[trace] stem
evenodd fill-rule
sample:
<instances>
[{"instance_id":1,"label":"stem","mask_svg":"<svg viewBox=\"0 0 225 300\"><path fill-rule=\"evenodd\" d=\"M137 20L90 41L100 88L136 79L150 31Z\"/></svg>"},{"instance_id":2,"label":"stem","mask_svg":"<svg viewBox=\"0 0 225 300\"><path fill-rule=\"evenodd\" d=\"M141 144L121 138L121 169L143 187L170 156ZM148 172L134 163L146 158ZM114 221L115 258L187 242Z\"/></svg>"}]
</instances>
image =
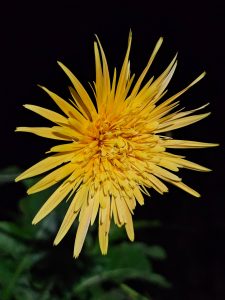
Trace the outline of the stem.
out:
<instances>
[{"instance_id":1,"label":"stem","mask_svg":"<svg viewBox=\"0 0 225 300\"><path fill-rule=\"evenodd\" d=\"M20 262L17 267L11 280L8 285L7 285L3 291L2 296L2 300L9 300L11 297L11 295L14 290L15 289L13 289L20 275L24 270L26 265L27 265L27 260L28 262L29 258L28 256L25 256Z\"/></svg>"},{"instance_id":2,"label":"stem","mask_svg":"<svg viewBox=\"0 0 225 300\"><path fill-rule=\"evenodd\" d=\"M106 271L100 274L92 276L87 279L84 280L74 288L73 292L76 294L79 293L85 289L97 284L110 279L116 279L120 277L121 277L121 275L127 279L134 278L146 279L146 275L144 272L141 276L140 273L141 272L136 272L135 270L128 268L123 268L119 269ZM127 275L122 275L125 274Z\"/></svg>"}]
</instances>

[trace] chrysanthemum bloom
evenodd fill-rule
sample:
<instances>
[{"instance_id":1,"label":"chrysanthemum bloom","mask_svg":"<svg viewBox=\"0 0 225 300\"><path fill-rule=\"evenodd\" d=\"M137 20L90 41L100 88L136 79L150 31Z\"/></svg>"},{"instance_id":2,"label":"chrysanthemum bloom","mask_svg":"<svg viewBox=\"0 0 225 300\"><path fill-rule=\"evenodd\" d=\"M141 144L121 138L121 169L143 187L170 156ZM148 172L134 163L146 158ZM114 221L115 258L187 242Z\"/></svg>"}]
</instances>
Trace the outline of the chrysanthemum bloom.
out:
<instances>
[{"instance_id":1,"label":"chrysanthemum bloom","mask_svg":"<svg viewBox=\"0 0 225 300\"><path fill-rule=\"evenodd\" d=\"M146 66L136 82L134 84L134 75L131 76L129 57L132 37L130 33L125 58L119 76L115 68L111 82L106 58L98 38L94 45L96 80L93 87L95 106L88 93L71 71L61 63L58 64L68 76L73 86L69 88L73 99L68 102L43 86L42 88L53 100L63 113L63 115L35 105L23 105L28 109L55 123L54 127L19 127L15 131L29 132L47 138L59 140L64 143L50 149L51 156L44 159L27 170L17 177L16 182L52 170L54 170L28 189L28 194L36 193L62 181L59 186L42 207L33 220L33 224L37 223L49 214L63 199L68 198L69 207L54 242L56 246L63 238L75 220L79 215L79 223L76 235L74 250L74 257L78 256L81 250L90 224L94 223L98 214L99 222L99 243L102 254L107 254L108 241L111 219L120 227L124 225L129 239L134 241L134 232L132 218L137 201L140 205L144 204L143 193L149 195L148 189L152 188L161 194L168 191L166 183L172 184L198 198L200 194L183 183L181 178L174 174L180 167L198 171L209 171L209 169L187 160L182 156L170 153L168 149L181 148L201 148L215 146L216 144L174 139L162 134L188 125L207 117L209 113L194 115L192 114L206 106L189 111L175 110L179 103L178 98L198 81L204 77L204 72L184 89L163 101L162 100L166 93L166 89L173 75L177 65L176 55L162 74L156 79L150 78L143 84L149 69L162 43L162 37L157 43Z\"/></svg>"}]
</instances>

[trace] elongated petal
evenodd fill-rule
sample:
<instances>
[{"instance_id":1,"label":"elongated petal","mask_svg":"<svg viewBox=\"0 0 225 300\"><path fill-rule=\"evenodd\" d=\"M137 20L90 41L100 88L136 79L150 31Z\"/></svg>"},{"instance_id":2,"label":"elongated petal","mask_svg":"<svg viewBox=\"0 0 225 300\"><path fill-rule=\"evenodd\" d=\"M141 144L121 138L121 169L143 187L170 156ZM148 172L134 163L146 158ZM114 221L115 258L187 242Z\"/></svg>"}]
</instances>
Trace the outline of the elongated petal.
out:
<instances>
[{"instance_id":1,"label":"elongated petal","mask_svg":"<svg viewBox=\"0 0 225 300\"><path fill-rule=\"evenodd\" d=\"M60 62L57 62L70 79L74 86L74 87L79 95L82 102L81 105L84 106L89 114L89 117L92 119L95 115L96 117L96 110L91 99L90 98L88 94L77 78L73 75L71 71Z\"/></svg>"},{"instance_id":2,"label":"elongated petal","mask_svg":"<svg viewBox=\"0 0 225 300\"><path fill-rule=\"evenodd\" d=\"M185 168L191 169L192 170L206 172L211 171L211 170L205 167L190 161L183 159L178 159L177 162L179 165Z\"/></svg>"},{"instance_id":3,"label":"elongated petal","mask_svg":"<svg viewBox=\"0 0 225 300\"><path fill-rule=\"evenodd\" d=\"M107 254L108 246L108 239L110 224L110 201L107 201L106 207L100 209L99 218L99 230L98 234L99 238L99 243L101 251L103 255Z\"/></svg>"},{"instance_id":4,"label":"elongated petal","mask_svg":"<svg viewBox=\"0 0 225 300\"><path fill-rule=\"evenodd\" d=\"M19 132L23 132L32 133L37 135L43 137L51 139L62 140L71 140L71 138L63 134L58 132L59 131L55 129L57 128L39 127L17 127L15 131Z\"/></svg>"},{"instance_id":5,"label":"elongated petal","mask_svg":"<svg viewBox=\"0 0 225 300\"><path fill-rule=\"evenodd\" d=\"M164 107L168 107L171 103L187 91L194 85L200 81L206 74L206 72L204 72L200 75L186 87L174 95L169 98L159 105L152 111L150 116L149 117L153 118L155 116L159 114L160 114L160 112Z\"/></svg>"},{"instance_id":6,"label":"elongated petal","mask_svg":"<svg viewBox=\"0 0 225 300\"><path fill-rule=\"evenodd\" d=\"M39 85L40 88L42 88L53 100L58 106L68 117L73 116L73 117L77 118L77 119L80 118L80 113L70 104L69 103L59 96L45 87ZM77 115L79 115L79 117L77 118Z\"/></svg>"},{"instance_id":7,"label":"elongated petal","mask_svg":"<svg viewBox=\"0 0 225 300\"><path fill-rule=\"evenodd\" d=\"M146 75L154 59L162 44L163 40L163 39L161 36L157 43L154 49L146 66L139 78L134 87L131 94L131 97L135 97L136 96L138 92L142 82Z\"/></svg>"},{"instance_id":8,"label":"elongated petal","mask_svg":"<svg viewBox=\"0 0 225 300\"><path fill-rule=\"evenodd\" d=\"M215 147L219 145L220 144L213 143L199 142L195 141L181 140L168 139L166 140L165 140L161 143L167 148L173 148L180 149L184 148L184 149L188 148L192 148L194 149L198 148Z\"/></svg>"},{"instance_id":9,"label":"elongated petal","mask_svg":"<svg viewBox=\"0 0 225 300\"><path fill-rule=\"evenodd\" d=\"M73 142L74 143L70 143L58 145L51 148L49 152L69 152L76 151L82 149L82 147L79 143Z\"/></svg>"},{"instance_id":10,"label":"elongated petal","mask_svg":"<svg viewBox=\"0 0 225 300\"><path fill-rule=\"evenodd\" d=\"M184 127L199 121L205 118L210 115L210 113L207 113L203 114L197 115L185 117L177 120L173 120L163 123L158 127L159 129L154 132L158 133L165 132L173 130Z\"/></svg>"},{"instance_id":11,"label":"elongated petal","mask_svg":"<svg viewBox=\"0 0 225 300\"><path fill-rule=\"evenodd\" d=\"M60 228L54 241L54 245L58 245L60 241L61 241L68 231L72 225L77 216L79 212L80 211L75 211L75 206L77 199L77 194L76 194L71 203L62 223Z\"/></svg>"},{"instance_id":12,"label":"elongated petal","mask_svg":"<svg viewBox=\"0 0 225 300\"><path fill-rule=\"evenodd\" d=\"M35 176L48 171L64 163L69 161L73 158L74 154L72 153L64 153L62 154L57 154L50 157L44 159L38 163L34 165L18 176L15 180L16 182L27 178Z\"/></svg>"},{"instance_id":13,"label":"elongated petal","mask_svg":"<svg viewBox=\"0 0 225 300\"><path fill-rule=\"evenodd\" d=\"M25 105L24 106L24 107L34 112L53 122L58 123L64 124L68 124L68 122L66 118L59 114L55 112L48 109L43 108L38 106L32 105L27 105L29 104Z\"/></svg>"},{"instance_id":14,"label":"elongated petal","mask_svg":"<svg viewBox=\"0 0 225 300\"><path fill-rule=\"evenodd\" d=\"M29 188L27 192L28 194L32 194L40 191L46 189L62 180L64 178L71 174L74 170L74 165L70 163L69 163L57 169L43 178L31 187Z\"/></svg>"},{"instance_id":15,"label":"elongated petal","mask_svg":"<svg viewBox=\"0 0 225 300\"><path fill-rule=\"evenodd\" d=\"M69 193L73 188L73 183L69 182L64 182L50 197L44 204L33 219L32 224L36 224L39 222L51 212Z\"/></svg>"},{"instance_id":16,"label":"elongated petal","mask_svg":"<svg viewBox=\"0 0 225 300\"><path fill-rule=\"evenodd\" d=\"M129 57L131 46L132 39L132 35L131 31L130 31L128 39L128 44L126 53L125 57L121 70L119 77L117 86L116 91L115 97L115 101L118 105L121 101L120 100L120 96L123 92L126 86L127 78L127 73L129 66Z\"/></svg>"},{"instance_id":17,"label":"elongated petal","mask_svg":"<svg viewBox=\"0 0 225 300\"><path fill-rule=\"evenodd\" d=\"M98 91L96 89L97 100L99 101L103 100L104 102L102 103L100 102L98 105L98 109L100 113L101 111L102 105L101 107L100 103L103 105L103 103L107 100L107 98L110 93L110 88L111 90L110 83L110 78L108 66L106 57L103 49L99 40L97 36L96 37L101 55L103 68L102 69L102 78L101 82L102 86L102 94L98 95ZM95 46L96 69L96 80L98 79L98 84L96 82L96 86L98 85L98 88L100 89L99 85L101 70L100 66L98 48L97 50ZM102 99L99 98L101 97Z\"/></svg>"},{"instance_id":18,"label":"elongated petal","mask_svg":"<svg viewBox=\"0 0 225 300\"><path fill-rule=\"evenodd\" d=\"M170 182L174 185L179 188L184 190L186 192L190 194L195 197L199 198L201 195L196 191L191 188L182 182Z\"/></svg>"},{"instance_id":19,"label":"elongated petal","mask_svg":"<svg viewBox=\"0 0 225 300\"><path fill-rule=\"evenodd\" d=\"M77 230L75 242L74 249L74 257L76 258L78 257L83 246L84 241L89 227L92 213L94 201L92 199L89 204L85 207L84 214L80 222Z\"/></svg>"},{"instance_id":20,"label":"elongated petal","mask_svg":"<svg viewBox=\"0 0 225 300\"><path fill-rule=\"evenodd\" d=\"M98 46L96 41L94 44L95 62L96 80L95 84L96 94L98 109L99 110L101 106L102 100L103 83L103 79L102 68L100 56Z\"/></svg>"}]
</instances>

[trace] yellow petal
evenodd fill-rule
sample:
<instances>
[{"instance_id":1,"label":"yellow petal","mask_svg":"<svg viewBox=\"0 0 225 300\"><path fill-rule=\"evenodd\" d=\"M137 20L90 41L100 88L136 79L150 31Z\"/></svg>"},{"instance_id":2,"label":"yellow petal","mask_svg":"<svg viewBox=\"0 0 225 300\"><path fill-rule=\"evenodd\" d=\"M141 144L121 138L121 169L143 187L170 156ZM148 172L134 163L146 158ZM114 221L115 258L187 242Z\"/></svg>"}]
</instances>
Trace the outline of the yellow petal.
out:
<instances>
[{"instance_id":1,"label":"yellow petal","mask_svg":"<svg viewBox=\"0 0 225 300\"><path fill-rule=\"evenodd\" d=\"M214 147L220 145L215 143L210 143L194 141L182 140L167 139L162 141L163 146L164 146L167 148L173 148L177 149L188 148L194 148L192 149L199 148Z\"/></svg>"},{"instance_id":2,"label":"yellow petal","mask_svg":"<svg viewBox=\"0 0 225 300\"><path fill-rule=\"evenodd\" d=\"M122 223L119 218L118 211L116 203L116 199L115 201L114 197L112 197L111 202L111 214L113 215L115 224L120 227L122 226Z\"/></svg>"},{"instance_id":3,"label":"yellow petal","mask_svg":"<svg viewBox=\"0 0 225 300\"><path fill-rule=\"evenodd\" d=\"M80 150L83 148L83 145L79 143L75 142L71 142L73 143L64 144L55 146L50 149L50 152L68 152Z\"/></svg>"},{"instance_id":4,"label":"yellow petal","mask_svg":"<svg viewBox=\"0 0 225 300\"><path fill-rule=\"evenodd\" d=\"M161 159L158 165L165 168L175 172L179 171L179 170L176 164L175 163L170 161L166 159Z\"/></svg>"},{"instance_id":5,"label":"yellow petal","mask_svg":"<svg viewBox=\"0 0 225 300\"><path fill-rule=\"evenodd\" d=\"M92 120L92 118L91 114L89 110L85 105L77 91L72 87L69 87L70 92L72 96L76 107L77 107L78 111L78 115L76 117L79 121L79 119L81 120L81 118L79 118L79 115L85 118L84 120ZM80 121L82 122L80 123L84 123L84 121Z\"/></svg>"},{"instance_id":6,"label":"yellow petal","mask_svg":"<svg viewBox=\"0 0 225 300\"><path fill-rule=\"evenodd\" d=\"M121 199L119 194L116 195L118 196L114 198L115 202L114 201L117 213L118 221L119 224L124 224L125 222L125 216L124 207L122 201L123 203L123 199Z\"/></svg>"},{"instance_id":7,"label":"yellow petal","mask_svg":"<svg viewBox=\"0 0 225 300\"><path fill-rule=\"evenodd\" d=\"M52 129L54 134L65 137L69 139L71 140L69 141L76 141L82 138L84 136L81 133L76 130L73 129L75 128L60 126L53 126Z\"/></svg>"},{"instance_id":8,"label":"yellow petal","mask_svg":"<svg viewBox=\"0 0 225 300\"><path fill-rule=\"evenodd\" d=\"M128 238L132 241L134 241L134 231L132 217L130 212L127 208L126 213L126 220L125 227L127 234Z\"/></svg>"},{"instance_id":9,"label":"yellow petal","mask_svg":"<svg viewBox=\"0 0 225 300\"><path fill-rule=\"evenodd\" d=\"M146 180L147 178L147 182L144 181L145 184L149 184L149 187L151 187L155 189L155 190L161 194L165 193L163 192L168 192L168 189L164 183L155 176L151 174L148 174Z\"/></svg>"},{"instance_id":10,"label":"yellow petal","mask_svg":"<svg viewBox=\"0 0 225 300\"><path fill-rule=\"evenodd\" d=\"M73 116L78 120L85 120L79 112L75 108L62 98L45 87L39 85L39 87L43 89L53 100L64 113L69 117Z\"/></svg>"},{"instance_id":11,"label":"yellow petal","mask_svg":"<svg viewBox=\"0 0 225 300\"><path fill-rule=\"evenodd\" d=\"M32 224L36 224L49 214L68 194L73 188L73 183L66 181L54 192L44 204L33 219Z\"/></svg>"},{"instance_id":12,"label":"yellow petal","mask_svg":"<svg viewBox=\"0 0 225 300\"><path fill-rule=\"evenodd\" d=\"M89 204L90 205L85 206L83 217L81 218L77 231L75 240L74 251L74 257L76 258L78 257L83 246L84 241L87 233L91 218L93 207L94 202L92 198Z\"/></svg>"},{"instance_id":13,"label":"yellow petal","mask_svg":"<svg viewBox=\"0 0 225 300\"><path fill-rule=\"evenodd\" d=\"M167 179L173 181L181 181L181 178L180 178L176 175L158 166L154 165L152 165L152 173L158 177L159 177L163 179Z\"/></svg>"},{"instance_id":14,"label":"yellow petal","mask_svg":"<svg viewBox=\"0 0 225 300\"><path fill-rule=\"evenodd\" d=\"M108 237L110 225L110 201L107 201L106 207L100 209L99 218L99 229L98 233L99 237L99 243L101 251L103 255L107 254L108 246ZM101 215L104 214L104 216Z\"/></svg>"},{"instance_id":15,"label":"yellow petal","mask_svg":"<svg viewBox=\"0 0 225 300\"><path fill-rule=\"evenodd\" d=\"M39 127L17 127L15 131L32 133L42 137L59 140L71 140L71 137L66 136L63 134L62 133L58 133L55 126L53 130L53 128Z\"/></svg>"},{"instance_id":16,"label":"yellow petal","mask_svg":"<svg viewBox=\"0 0 225 300\"><path fill-rule=\"evenodd\" d=\"M55 112L48 109L43 108L38 106L32 105L27 105L29 104L25 105L24 106L24 107L34 112L35 112L45 118L55 123L68 124L68 122L66 118L59 114Z\"/></svg>"},{"instance_id":17,"label":"yellow petal","mask_svg":"<svg viewBox=\"0 0 225 300\"><path fill-rule=\"evenodd\" d=\"M177 55L175 55L175 56L169 65L163 73L152 83L146 91L146 93L141 97L140 98L138 94L137 96L134 100L135 106L139 107L138 106L143 103L143 98L145 99L147 98L149 103L156 103L158 99L157 96L158 92L162 93L163 91L164 90L160 90L160 87L165 81L168 77L166 76L172 76L175 70L176 66L176 61Z\"/></svg>"},{"instance_id":18,"label":"yellow petal","mask_svg":"<svg viewBox=\"0 0 225 300\"><path fill-rule=\"evenodd\" d=\"M108 67L107 60L103 49L99 40L97 36L96 37L97 41L99 46L102 60L103 70L102 85L102 90L103 94L99 96L101 96L103 101L106 101L108 96L110 93L110 79ZM98 60L98 55L96 52L97 56L97 63L99 63ZM100 70L98 74L100 77ZM98 99L99 101L99 97L97 97L97 101ZM101 110L101 106L97 106L100 108ZM97 92L96 91L97 96L98 96ZM98 67L99 69L99 64Z\"/></svg>"},{"instance_id":19,"label":"yellow petal","mask_svg":"<svg viewBox=\"0 0 225 300\"><path fill-rule=\"evenodd\" d=\"M58 62L58 63L63 70L70 79L80 97L80 99L76 99L79 101L80 100L82 101L81 105L85 107L85 108L89 113L91 120L96 116L96 110L91 99L90 98L88 94L82 85L79 81L69 69L60 62Z\"/></svg>"},{"instance_id":20,"label":"yellow petal","mask_svg":"<svg viewBox=\"0 0 225 300\"><path fill-rule=\"evenodd\" d=\"M98 109L98 111L100 107L102 102L102 94L103 84L102 69L100 56L97 43L95 41L94 43L94 47L95 61L96 79L95 86L96 90L96 94Z\"/></svg>"},{"instance_id":21,"label":"yellow petal","mask_svg":"<svg viewBox=\"0 0 225 300\"><path fill-rule=\"evenodd\" d=\"M46 189L62 180L64 178L71 174L74 170L74 165L70 163L69 163L57 169L46 176L39 181L31 187L29 188L27 192L28 194L32 194L43 190Z\"/></svg>"},{"instance_id":22,"label":"yellow petal","mask_svg":"<svg viewBox=\"0 0 225 300\"><path fill-rule=\"evenodd\" d=\"M177 187L184 190L186 192L192 195L193 196L198 197L198 199L201 195L196 191L191 188L182 182L181 181L179 182L172 182L171 180L170 184L171 183Z\"/></svg>"},{"instance_id":23,"label":"yellow petal","mask_svg":"<svg viewBox=\"0 0 225 300\"><path fill-rule=\"evenodd\" d=\"M139 204L142 205L144 204L144 200L143 196L138 187L135 187L133 191L135 197Z\"/></svg>"},{"instance_id":24,"label":"yellow petal","mask_svg":"<svg viewBox=\"0 0 225 300\"><path fill-rule=\"evenodd\" d=\"M94 201L92 214L91 219L91 225L93 225L97 215L99 208L99 197L98 197L94 195L94 197L93 201Z\"/></svg>"},{"instance_id":25,"label":"yellow petal","mask_svg":"<svg viewBox=\"0 0 225 300\"><path fill-rule=\"evenodd\" d=\"M206 114L202 114L191 116L185 117L177 120L173 120L165 122L159 125L158 129L154 132L157 133L165 132L173 130L183 127L184 127L199 121L205 118L211 114L209 113L204 113Z\"/></svg>"},{"instance_id":26,"label":"yellow petal","mask_svg":"<svg viewBox=\"0 0 225 300\"><path fill-rule=\"evenodd\" d=\"M163 39L161 36L160 38L157 42L155 47L147 64L145 68L140 76L133 89L131 94L131 98L136 96L140 87L142 82L146 75L155 57L162 44L163 40Z\"/></svg>"},{"instance_id":27,"label":"yellow petal","mask_svg":"<svg viewBox=\"0 0 225 300\"><path fill-rule=\"evenodd\" d=\"M184 159L179 159L178 158L177 163L180 165L185 168L191 169L192 170L206 172L211 171L211 170L205 167L200 165Z\"/></svg>"},{"instance_id":28,"label":"yellow petal","mask_svg":"<svg viewBox=\"0 0 225 300\"><path fill-rule=\"evenodd\" d=\"M153 118L151 117L158 115L161 110L166 107L179 97L194 85L203 78L206 74L204 71L200 76L199 76L192 82L186 87L174 95L170 97L170 98L163 102L155 108L152 112L149 117Z\"/></svg>"},{"instance_id":29,"label":"yellow petal","mask_svg":"<svg viewBox=\"0 0 225 300\"><path fill-rule=\"evenodd\" d=\"M72 225L77 216L79 212L80 211L75 211L75 205L77 200L77 196L76 194L72 201L61 225L56 237L54 241L54 245L58 245L59 243L64 237L65 236Z\"/></svg>"},{"instance_id":30,"label":"yellow petal","mask_svg":"<svg viewBox=\"0 0 225 300\"><path fill-rule=\"evenodd\" d=\"M128 44L126 53L125 57L121 70L118 81L116 90L115 99L115 103L121 103L120 99L121 93L123 93L126 86L127 78L127 71L129 67L129 56L131 47L132 37L132 32L130 31L128 39Z\"/></svg>"},{"instance_id":31,"label":"yellow petal","mask_svg":"<svg viewBox=\"0 0 225 300\"><path fill-rule=\"evenodd\" d=\"M57 154L50 157L44 159L28 169L18 176L15 180L16 182L27 178L35 176L48 171L62 164L71 160L74 155L73 153L69 153L63 154L65 153L61 154Z\"/></svg>"},{"instance_id":32,"label":"yellow petal","mask_svg":"<svg viewBox=\"0 0 225 300\"><path fill-rule=\"evenodd\" d=\"M86 185L82 185L80 189L77 192L75 196L76 200L74 207L75 212L79 211L82 206L87 202L89 189Z\"/></svg>"}]
</instances>

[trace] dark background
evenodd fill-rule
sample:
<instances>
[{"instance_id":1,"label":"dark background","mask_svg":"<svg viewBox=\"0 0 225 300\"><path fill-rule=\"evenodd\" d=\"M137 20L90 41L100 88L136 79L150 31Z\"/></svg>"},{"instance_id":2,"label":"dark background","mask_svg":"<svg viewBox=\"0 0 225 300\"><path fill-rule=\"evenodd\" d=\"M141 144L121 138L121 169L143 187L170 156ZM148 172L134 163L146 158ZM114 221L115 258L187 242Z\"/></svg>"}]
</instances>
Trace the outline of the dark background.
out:
<instances>
[{"instance_id":1,"label":"dark background","mask_svg":"<svg viewBox=\"0 0 225 300\"><path fill-rule=\"evenodd\" d=\"M197 1L193 2L149 1L114 1L94 2L76 1L68 3L55 4L35 2L23 4L15 2L11 2L1 7L1 48L1 116L0 120L1 146L1 167L16 165L23 169L40 160L51 145L51 141L14 132L15 126L43 126L46 122L21 106L27 103L53 108L53 104L36 85L40 83L66 97L68 80L55 62L59 60L66 64L89 90L88 83L94 80L94 63L93 46L94 34L97 33L105 50L111 70L121 65L126 48L129 29L133 30L133 43L131 55L131 70L138 75L144 67L157 39L164 35L164 44L155 61L152 71L156 76L165 68L175 53L179 52L177 70L169 87L170 95L181 89L200 74L203 70L207 70L207 76L183 96L183 105L188 109L196 108L209 101L211 116L196 124L174 132L172 135L179 138L221 143L219 148L183 151L192 160L211 168L213 172L204 174L187 171L181 172L185 182L197 189L203 196L199 199L195 199L181 191L171 187L169 195L162 197L153 192L151 199L146 199L145 207L136 209L136 218L156 218L162 221L164 227L152 235L146 233L145 241L159 243L165 247L168 253L168 259L158 268L173 284L172 290L168 291L163 299L220 300L225 299L225 274L224 241L225 237L224 170L224 57L225 53L224 36L224 25L225 11L222 1ZM1 188L1 219L10 218L10 213L16 206L18 191L17 185L12 185L12 189Z\"/></svg>"}]
</instances>

